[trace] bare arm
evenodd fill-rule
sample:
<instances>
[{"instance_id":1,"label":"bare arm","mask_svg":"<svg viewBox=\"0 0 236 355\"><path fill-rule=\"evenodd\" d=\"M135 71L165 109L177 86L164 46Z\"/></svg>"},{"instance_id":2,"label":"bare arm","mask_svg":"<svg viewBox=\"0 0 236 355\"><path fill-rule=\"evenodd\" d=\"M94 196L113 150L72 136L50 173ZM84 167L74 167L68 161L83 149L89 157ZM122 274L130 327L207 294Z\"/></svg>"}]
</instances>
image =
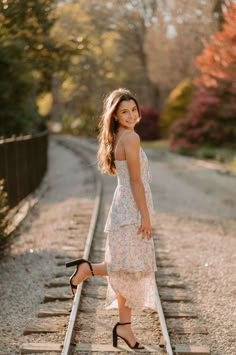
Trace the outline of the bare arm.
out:
<instances>
[{"instance_id":1,"label":"bare arm","mask_svg":"<svg viewBox=\"0 0 236 355\"><path fill-rule=\"evenodd\" d=\"M134 198L139 210L141 214L141 225L138 230L138 234L142 233L142 238L145 238L145 234L148 240L152 238L152 230L149 213L146 200L145 192L143 184L141 177L140 158L140 137L135 133L130 133L126 135L123 141L129 173L130 178L130 182Z\"/></svg>"}]
</instances>

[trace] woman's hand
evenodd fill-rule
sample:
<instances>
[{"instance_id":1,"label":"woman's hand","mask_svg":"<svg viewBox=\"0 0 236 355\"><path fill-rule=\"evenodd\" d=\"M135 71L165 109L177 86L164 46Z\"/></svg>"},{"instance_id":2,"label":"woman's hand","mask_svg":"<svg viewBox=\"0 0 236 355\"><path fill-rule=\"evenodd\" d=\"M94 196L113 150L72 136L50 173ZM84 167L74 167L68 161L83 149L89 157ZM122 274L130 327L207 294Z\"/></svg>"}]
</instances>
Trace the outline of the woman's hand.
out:
<instances>
[{"instance_id":1,"label":"woman's hand","mask_svg":"<svg viewBox=\"0 0 236 355\"><path fill-rule=\"evenodd\" d=\"M141 224L138 229L137 235L140 235L138 234L142 233L142 239L145 239L145 236L149 241L152 237L152 229L150 220L149 216L142 216L141 219Z\"/></svg>"}]
</instances>

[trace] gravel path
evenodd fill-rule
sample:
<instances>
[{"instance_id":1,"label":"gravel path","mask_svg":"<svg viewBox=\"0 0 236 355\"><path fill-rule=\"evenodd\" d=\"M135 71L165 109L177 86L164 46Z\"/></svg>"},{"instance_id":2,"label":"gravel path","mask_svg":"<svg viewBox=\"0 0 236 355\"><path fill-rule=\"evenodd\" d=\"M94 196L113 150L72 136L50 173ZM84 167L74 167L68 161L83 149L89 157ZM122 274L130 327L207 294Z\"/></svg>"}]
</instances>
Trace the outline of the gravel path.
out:
<instances>
[{"instance_id":1,"label":"gravel path","mask_svg":"<svg viewBox=\"0 0 236 355\"><path fill-rule=\"evenodd\" d=\"M191 216L198 219L229 219L236 220L236 176L223 175L213 170L205 168L201 165L199 160L182 156L167 152L155 152L146 150L147 154L152 165L153 181L152 186L152 190L155 194L156 210L179 216Z\"/></svg>"},{"instance_id":2,"label":"gravel path","mask_svg":"<svg viewBox=\"0 0 236 355\"><path fill-rule=\"evenodd\" d=\"M206 337L206 344L210 347L212 355L236 355L236 349L236 276L236 177L222 175L215 171L203 168L198 164L198 160L167 154L150 152L149 156L153 178L152 187L154 202L157 213L157 223L156 227L162 243L169 252L171 258L174 258L177 271L182 281L190 287L199 318L199 324L205 324L209 333ZM192 336L192 343L199 343L197 336Z\"/></svg>"}]
</instances>

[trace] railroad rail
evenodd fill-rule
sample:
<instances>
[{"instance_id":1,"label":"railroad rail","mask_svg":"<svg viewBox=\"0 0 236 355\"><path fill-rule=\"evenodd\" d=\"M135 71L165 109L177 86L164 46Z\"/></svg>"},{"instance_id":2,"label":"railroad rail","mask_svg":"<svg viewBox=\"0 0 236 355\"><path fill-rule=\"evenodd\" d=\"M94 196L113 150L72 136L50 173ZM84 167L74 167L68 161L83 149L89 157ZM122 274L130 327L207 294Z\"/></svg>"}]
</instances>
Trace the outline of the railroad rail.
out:
<instances>
[{"instance_id":1,"label":"railroad rail","mask_svg":"<svg viewBox=\"0 0 236 355\"><path fill-rule=\"evenodd\" d=\"M106 283L96 278L90 278L79 285L77 291L70 308L63 307L63 300L68 307L68 300L71 304L71 296L65 294L60 297L48 297L46 301L55 301L52 313L53 317L63 317L63 323L59 323L59 327L55 328L53 334L61 333L66 328L65 332L55 337L57 341L51 341L49 335L44 339L42 335L39 342L23 343L21 347L21 354L40 353L60 353L64 355L83 353L88 354L94 352L102 354L109 353L131 351L126 345L113 348L111 344L111 326L103 327L107 323L114 323L113 316L117 318L117 311L105 310L101 307L105 296ZM171 345L171 336L175 331L167 326L166 314L170 319L172 314L163 308L162 302L189 301L188 297L182 296L170 297L159 292L161 287L180 288L186 288L179 282L170 282L176 273L162 273L160 279L157 275L156 300L158 305L156 312L133 312L134 323L141 324L141 330L136 332L138 338L146 331L147 322L151 321L150 341L154 345L145 345L145 349L137 352L173 355L175 354L210 355L209 349L204 346L193 346L189 344L179 344ZM103 257L105 239L101 215L106 215L105 206L105 195L101 178L97 172L94 157L97 148L85 141L61 137L56 140L81 156L87 165L91 167L92 182L96 184L96 194L93 205L85 209L87 231L85 235L84 250L76 250L77 256L83 254L83 258L92 260L96 262ZM169 261L167 253L160 246L156 253L159 269L173 268ZM51 284L57 286L68 286L68 274L66 280L63 271L56 275L63 278L57 281L53 280ZM41 327L36 333L41 335L51 333L49 328ZM50 310L40 313L49 323ZM188 319L195 316L187 311L182 317ZM65 259L62 254L58 265L65 266ZM107 332L110 344L104 341ZM25 329L24 335L30 334L29 330ZM76 251L72 248L74 257ZM62 304L58 305L58 299ZM144 319L141 323L138 319ZM98 338L100 342L94 342ZM170 280L166 280L169 276Z\"/></svg>"}]
</instances>

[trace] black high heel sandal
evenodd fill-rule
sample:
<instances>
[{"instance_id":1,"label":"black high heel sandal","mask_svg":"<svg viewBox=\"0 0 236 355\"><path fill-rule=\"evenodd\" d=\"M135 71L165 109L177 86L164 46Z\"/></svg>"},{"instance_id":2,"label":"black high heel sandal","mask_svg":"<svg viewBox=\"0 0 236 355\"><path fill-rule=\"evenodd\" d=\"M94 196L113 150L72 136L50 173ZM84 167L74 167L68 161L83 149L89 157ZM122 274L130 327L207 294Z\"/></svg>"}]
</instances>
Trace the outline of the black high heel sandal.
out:
<instances>
[{"instance_id":1,"label":"black high heel sandal","mask_svg":"<svg viewBox=\"0 0 236 355\"><path fill-rule=\"evenodd\" d=\"M131 324L131 322L123 323L116 322L118 323L114 326L113 331L113 347L117 347L118 340L118 336L119 337L125 341L128 346L132 349L145 349L145 347L144 346L140 347L139 348L140 343L136 341L135 345L132 347L128 341L124 338L117 334L117 327L118 325L122 325Z\"/></svg>"},{"instance_id":2,"label":"black high heel sandal","mask_svg":"<svg viewBox=\"0 0 236 355\"><path fill-rule=\"evenodd\" d=\"M76 259L72 261L66 263L66 267L77 266L74 272L71 276L69 281L70 281L71 290L74 297L75 292L74 294L73 289L77 289L77 285L74 285L72 282L73 278L76 274L80 265L84 263L88 263L89 266L91 271L92 276L94 276L93 268L92 267L90 262L86 260L81 258L82 259Z\"/></svg>"}]
</instances>

